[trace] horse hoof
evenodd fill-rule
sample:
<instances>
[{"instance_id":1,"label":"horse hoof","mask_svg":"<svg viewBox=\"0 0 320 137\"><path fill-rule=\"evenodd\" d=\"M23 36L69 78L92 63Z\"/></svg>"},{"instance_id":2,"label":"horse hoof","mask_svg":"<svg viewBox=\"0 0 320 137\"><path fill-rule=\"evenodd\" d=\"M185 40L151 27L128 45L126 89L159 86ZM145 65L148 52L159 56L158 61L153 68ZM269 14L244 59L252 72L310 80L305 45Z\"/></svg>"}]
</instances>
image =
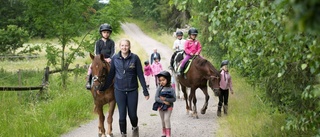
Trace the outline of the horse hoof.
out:
<instances>
[{"instance_id":1,"label":"horse hoof","mask_svg":"<svg viewBox=\"0 0 320 137\"><path fill-rule=\"evenodd\" d=\"M111 133L109 136L109 134L105 137L113 137L113 135Z\"/></svg>"},{"instance_id":2,"label":"horse hoof","mask_svg":"<svg viewBox=\"0 0 320 137\"><path fill-rule=\"evenodd\" d=\"M201 110L201 114L205 114L206 112L206 110Z\"/></svg>"}]
</instances>

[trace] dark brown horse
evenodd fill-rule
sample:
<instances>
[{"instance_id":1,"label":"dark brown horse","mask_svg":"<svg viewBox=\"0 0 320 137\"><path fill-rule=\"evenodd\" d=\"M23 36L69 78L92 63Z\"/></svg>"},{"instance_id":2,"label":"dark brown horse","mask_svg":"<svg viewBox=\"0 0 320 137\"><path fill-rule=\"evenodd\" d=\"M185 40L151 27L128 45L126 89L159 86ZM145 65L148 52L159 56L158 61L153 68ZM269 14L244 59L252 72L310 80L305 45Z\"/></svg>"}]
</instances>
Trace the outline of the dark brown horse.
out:
<instances>
[{"instance_id":1,"label":"dark brown horse","mask_svg":"<svg viewBox=\"0 0 320 137\"><path fill-rule=\"evenodd\" d=\"M91 91L94 101L94 112L96 112L99 116L99 123L98 127L99 131L99 136L106 137L104 136L112 136L112 128L113 116L116 103L115 101L114 92L114 86L113 84L105 91L99 95L98 93L97 95L97 90L102 86L105 80L105 76L109 73L110 69L110 64L108 63L104 60L104 56L101 54L102 55L93 56L91 53L90 56L92 60L91 68L92 72L93 82L92 86ZM105 104L109 104L109 107L107 121L108 126L107 127L107 135L106 135L106 131L104 126L104 122L105 118L103 111L103 107Z\"/></svg>"},{"instance_id":2,"label":"dark brown horse","mask_svg":"<svg viewBox=\"0 0 320 137\"><path fill-rule=\"evenodd\" d=\"M208 104L209 97L208 93L207 84L209 81L209 87L216 93L214 94L219 93L219 89L220 75L219 71L207 60L200 57L195 57L193 60L187 73L183 75L177 76L177 78L180 84L181 84L181 88L184 95L184 97L186 101L186 105L187 113L191 110L193 117L198 118L197 109L196 103L197 103L196 93L195 92L197 88L200 88L203 92L205 96L205 102L201 110L201 114L205 114ZM189 97L187 96L186 87L190 87L190 92ZM192 107L192 103L190 102L193 102L193 109Z\"/></svg>"}]
</instances>

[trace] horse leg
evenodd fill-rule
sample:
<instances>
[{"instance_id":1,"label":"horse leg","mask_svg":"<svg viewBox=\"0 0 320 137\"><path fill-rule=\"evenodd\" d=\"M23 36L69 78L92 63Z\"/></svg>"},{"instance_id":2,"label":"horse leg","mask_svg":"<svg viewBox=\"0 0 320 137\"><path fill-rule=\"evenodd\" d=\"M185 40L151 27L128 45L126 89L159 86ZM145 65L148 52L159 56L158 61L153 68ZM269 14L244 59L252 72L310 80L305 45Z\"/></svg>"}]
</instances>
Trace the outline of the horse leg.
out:
<instances>
[{"instance_id":1,"label":"horse leg","mask_svg":"<svg viewBox=\"0 0 320 137\"><path fill-rule=\"evenodd\" d=\"M208 95L207 86L203 87L201 87L201 89L205 95L205 102L202 109L201 110L201 114L205 114L207 109L208 103L208 99L209 101L210 96Z\"/></svg>"},{"instance_id":2,"label":"horse leg","mask_svg":"<svg viewBox=\"0 0 320 137\"><path fill-rule=\"evenodd\" d=\"M190 94L189 98L190 96L189 100L190 104L190 107L192 107L192 104L193 103L194 106L193 107L192 112L193 110L193 115L192 116L197 119L198 119L197 110L197 109L196 105L197 101L195 93L196 89L191 88ZM192 102L191 104L191 100Z\"/></svg>"},{"instance_id":3,"label":"horse leg","mask_svg":"<svg viewBox=\"0 0 320 137\"><path fill-rule=\"evenodd\" d=\"M186 109L188 115L190 109L188 103L188 99L186 91L186 87L181 85L181 88L184 95L184 98L186 102Z\"/></svg>"},{"instance_id":4,"label":"horse leg","mask_svg":"<svg viewBox=\"0 0 320 137\"><path fill-rule=\"evenodd\" d=\"M116 104L115 100L114 100L110 102L109 103L109 107L107 121L108 126L107 129L108 127L107 132L107 137L111 137L113 135L112 130L112 128L113 116Z\"/></svg>"},{"instance_id":5,"label":"horse leg","mask_svg":"<svg viewBox=\"0 0 320 137\"><path fill-rule=\"evenodd\" d=\"M98 127L99 131L99 136L104 137L105 137L105 132L104 123L105 117L103 113L103 106L101 105L96 105L96 111L97 109L96 113L97 112L99 116L99 123Z\"/></svg>"}]
</instances>

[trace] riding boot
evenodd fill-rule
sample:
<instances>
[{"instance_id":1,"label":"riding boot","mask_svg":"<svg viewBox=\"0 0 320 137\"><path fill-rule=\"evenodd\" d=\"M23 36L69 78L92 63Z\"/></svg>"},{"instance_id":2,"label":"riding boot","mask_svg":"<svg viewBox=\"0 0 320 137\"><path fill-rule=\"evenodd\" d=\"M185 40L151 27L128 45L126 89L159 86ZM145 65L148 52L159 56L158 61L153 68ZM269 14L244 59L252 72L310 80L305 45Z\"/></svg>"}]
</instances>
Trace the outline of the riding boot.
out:
<instances>
[{"instance_id":1,"label":"riding boot","mask_svg":"<svg viewBox=\"0 0 320 137\"><path fill-rule=\"evenodd\" d=\"M166 128L162 128L162 136L160 137L166 137Z\"/></svg>"},{"instance_id":2,"label":"riding boot","mask_svg":"<svg viewBox=\"0 0 320 137\"><path fill-rule=\"evenodd\" d=\"M166 137L171 137L171 128L166 128Z\"/></svg>"},{"instance_id":3,"label":"riding boot","mask_svg":"<svg viewBox=\"0 0 320 137\"><path fill-rule=\"evenodd\" d=\"M224 115L225 113L227 116L228 112L228 105L224 105L223 107L224 111Z\"/></svg>"},{"instance_id":4,"label":"riding boot","mask_svg":"<svg viewBox=\"0 0 320 137\"><path fill-rule=\"evenodd\" d=\"M132 127L132 137L139 137L139 127L137 125L136 127Z\"/></svg>"},{"instance_id":5,"label":"riding boot","mask_svg":"<svg viewBox=\"0 0 320 137\"><path fill-rule=\"evenodd\" d=\"M122 135L122 136L127 134L126 129L127 131L126 126L127 128L126 122L120 122L119 120L120 131Z\"/></svg>"},{"instance_id":6,"label":"riding boot","mask_svg":"<svg viewBox=\"0 0 320 137\"><path fill-rule=\"evenodd\" d=\"M90 75L92 74L88 75L86 79L87 79L86 88L87 90L91 90L91 89L92 75Z\"/></svg>"},{"instance_id":7,"label":"riding boot","mask_svg":"<svg viewBox=\"0 0 320 137\"><path fill-rule=\"evenodd\" d=\"M218 106L217 115L218 116L220 117L221 115L221 107L223 106Z\"/></svg>"}]
</instances>

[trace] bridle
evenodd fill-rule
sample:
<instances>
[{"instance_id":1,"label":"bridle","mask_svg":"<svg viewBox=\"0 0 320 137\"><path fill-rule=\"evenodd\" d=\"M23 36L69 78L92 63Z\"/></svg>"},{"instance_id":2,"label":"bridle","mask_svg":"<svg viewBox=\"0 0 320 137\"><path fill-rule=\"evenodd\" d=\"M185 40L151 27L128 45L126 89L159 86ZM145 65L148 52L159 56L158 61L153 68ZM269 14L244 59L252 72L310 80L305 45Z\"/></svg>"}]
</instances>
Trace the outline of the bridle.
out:
<instances>
[{"instance_id":1,"label":"bridle","mask_svg":"<svg viewBox=\"0 0 320 137\"><path fill-rule=\"evenodd\" d=\"M98 77L97 75L94 75L92 78L94 84L95 82L99 83L98 85L94 86L94 90L99 90L99 89L104 83L106 79L107 68L106 68L108 64L107 62L103 61L104 66L103 64L102 68L101 72L100 70Z\"/></svg>"}]
</instances>

